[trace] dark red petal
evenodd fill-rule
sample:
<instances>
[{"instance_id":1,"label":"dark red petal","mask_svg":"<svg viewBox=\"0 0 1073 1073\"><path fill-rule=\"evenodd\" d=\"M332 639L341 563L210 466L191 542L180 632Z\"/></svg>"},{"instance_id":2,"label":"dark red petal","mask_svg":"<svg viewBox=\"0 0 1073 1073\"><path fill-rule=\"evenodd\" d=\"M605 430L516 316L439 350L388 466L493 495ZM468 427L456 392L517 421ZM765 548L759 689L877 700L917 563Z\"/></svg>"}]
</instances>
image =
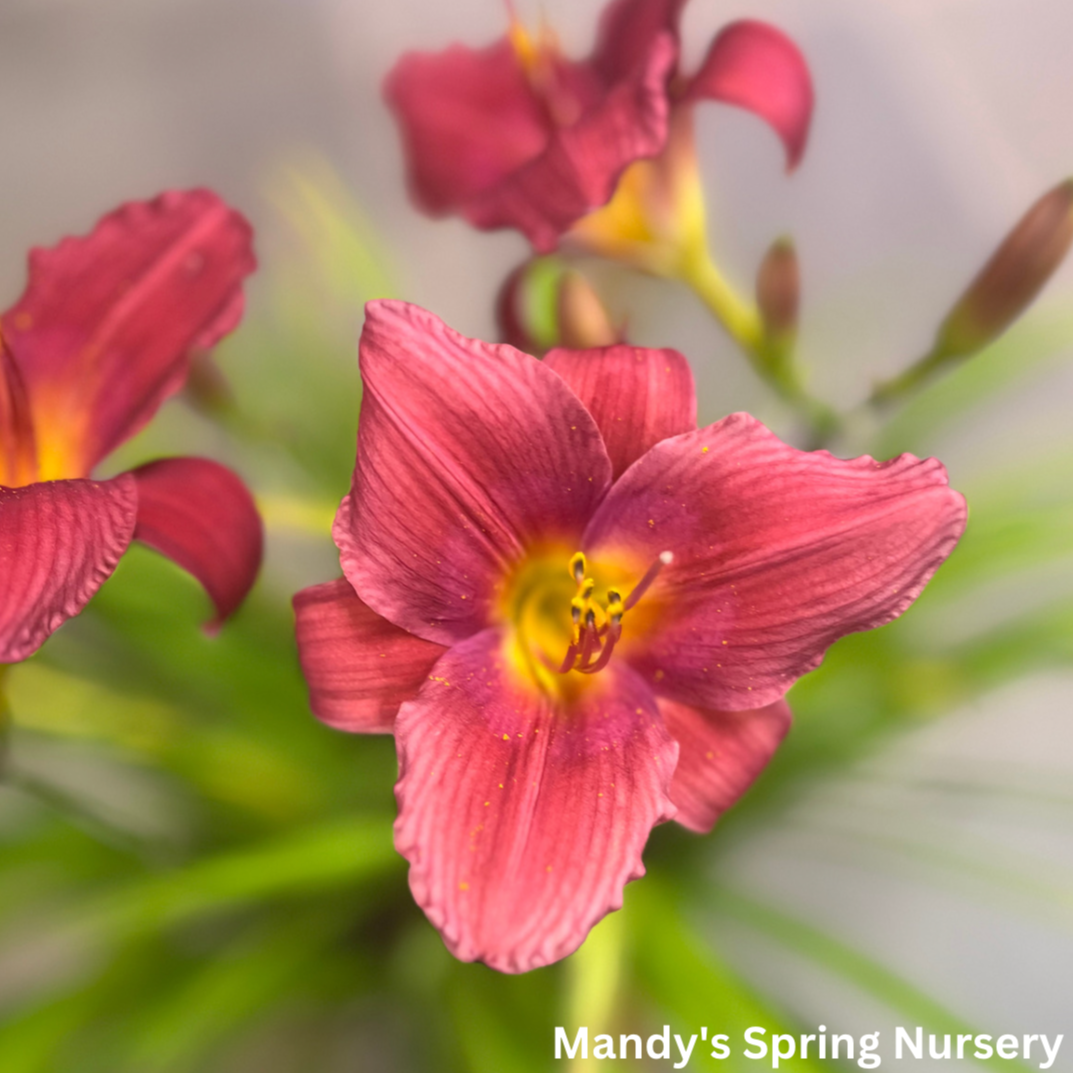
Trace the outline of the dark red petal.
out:
<instances>
[{"instance_id":1,"label":"dark red petal","mask_svg":"<svg viewBox=\"0 0 1073 1073\"><path fill-rule=\"evenodd\" d=\"M131 471L137 482L139 499L135 538L158 550L201 582L216 607L214 627L237 610L257 577L263 552L263 527L254 502L243 481L229 469L207 458L179 457L151 462Z\"/></svg>"},{"instance_id":2,"label":"dark red petal","mask_svg":"<svg viewBox=\"0 0 1073 1073\"><path fill-rule=\"evenodd\" d=\"M885 624L906 610L957 542L967 515L962 497L948 488L945 469L935 460L904 455L887 462L836 459L826 452L802 452L784 444L748 414L735 414L712 426L659 443L616 483L589 525L583 547L594 558L619 554L647 563L667 549L675 556L645 598L659 617L646 636L629 642L629 615L624 622L623 647L636 668L659 684L659 692L683 703L723 710L741 710L773 703L802 675L818 665L825 649L841 635Z\"/></svg>"},{"instance_id":3,"label":"dark red petal","mask_svg":"<svg viewBox=\"0 0 1073 1073\"><path fill-rule=\"evenodd\" d=\"M73 480L39 483L17 488L0 488L0 659L0 663L15 663L32 654L59 625L79 612L110 575L132 539L136 519L138 494L134 479L128 473L108 481Z\"/></svg>"},{"instance_id":4,"label":"dark red petal","mask_svg":"<svg viewBox=\"0 0 1073 1073\"><path fill-rule=\"evenodd\" d=\"M666 83L677 54L675 42L667 33L650 40L646 58L628 77L613 85L600 102L591 107L572 125L558 129L545 151L469 202L464 213L473 225L487 229L515 227L524 232L538 251L547 252L556 247L560 235L582 216L609 201L622 171L635 160L657 156L666 142L669 111Z\"/></svg>"},{"instance_id":5,"label":"dark red petal","mask_svg":"<svg viewBox=\"0 0 1073 1073\"><path fill-rule=\"evenodd\" d=\"M399 121L406 151L411 192L424 211L439 214L456 210L544 151L550 137L550 126L509 41L505 39L479 51L456 45L440 53L408 53L400 59L384 81L384 97Z\"/></svg>"},{"instance_id":6,"label":"dark red petal","mask_svg":"<svg viewBox=\"0 0 1073 1073\"><path fill-rule=\"evenodd\" d=\"M311 710L320 720L338 729L358 733L391 732L400 703L414 698L445 648L419 639L391 624L364 605L344 578L303 589L293 597L299 658L309 689Z\"/></svg>"},{"instance_id":7,"label":"dark red petal","mask_svg":"<svg viewBox=\"0 0 1073 1073\"><path fill-rule=\"evenodd\" d=\"M364 385L353 486L340 508L334 528L344 572L364 602L398 626L424 639L447 645L481 630L495 613L503 582L528 548L555 540L575 548L586 522L610 484L611 467L595 422L560 377L535 359L508 346L486 344L457 334L428 312L403 302L369 303L360 349Z\"/></svg>"},{"instance_id":8,"label":"dark red petal","mask_svg":"<svg viewBox=\"0 0 1073 1073\"><path fill-rule=\"evenodd\" d=\"M415 897L456 957L481 961L503 972L524 972L566 956L580 945L589 929L608 911L620 907L624 883L643 874L641 853L652 826L674 815L667 793L678 748L663 726L652 693L628 667L613 665L596 677L592 690L565 711L503 664L503 635L490 629L447 651L416 699L402 705L395 725L400 764L395 846L410 862L410 885Z\"/></svg>"},{"instance_id":9,"label":"dark red petal","mask_svg":"<svg viewBox=\"0 0 1073 1073\"><path fill-rule=\"evenodd\" d=\"M727 25L713 41L702 67L690 82L686 99L712 99L747 109L768 123L784 143L789 168L796 167L805 150L814 102L814 91L807 62L795 43L778 29L760 21L743 20Z\"/></svg>"},{"instance_id":10,"label":"dark red petal","mask_svg":"<svg viewBox=\"0 0 1073 1073\"><path fill-rule=\"evenodd\" d=\"M0 486L12 487L32 483L37 477L36 445L29 401L21 373L4 339L0 335Z\"/></svg>"},{"instance_id":11,"label":"dark red petal","mask_svg":"<svg viewBox=\"0 0 1073 1073\"><path fill-rule=\"evenodd\" d=\"M696 401L693 377L687 360L678 351L617 345L598 349L580 350L553 349L543 361L563 378L596 420L613 466L613 479L617 479L633 462L662 440L696 428Z\"/></svg>"},{"instance_id":12,"label":"dark red petal","mask_svg":"<svg viewBox=\"0 0 1073 1073\"><path fill-rule=\"evenodd\" d=\"M662 698L657 702L665 724L681 748L669 795L677 808L676 821L689 829L702 833L710 830L718 818L742 796L769 761L791 726L791 710L783 698L762 708L737 712L696 709Z\"/></svg>"},{"instance_id":13,"label":"dark red petal","mask_svg":"<svg viewBox=\"0 0 1073 1073\"><path fill-rule=\"evenodd\" d=\"M611 84L625 77L644 61L653 39L662 32L669 34L677 45L679 17L686 0L616 0L605 7L600 19L596 46L592 63L606 83Z\"/></svg>"},{"instance_id":14,"label":"dark red petal","mask_svg":"<svg viewBox=\"0 0 1073 1073\"><path fill-rule=\"evenodd\" d=\"M29 283L19 303L3 316L3 328L29 390L43 474L82 475L150 418L164 398L182 386L189 350L210 346L235 326L241 313L241 281L254 268L250 229L245 220L210 191L169 192L149 202L130 202L102 219L87 237L65 239L52 249L34 249L29 256Z\"/></svg>"}]
</instances>

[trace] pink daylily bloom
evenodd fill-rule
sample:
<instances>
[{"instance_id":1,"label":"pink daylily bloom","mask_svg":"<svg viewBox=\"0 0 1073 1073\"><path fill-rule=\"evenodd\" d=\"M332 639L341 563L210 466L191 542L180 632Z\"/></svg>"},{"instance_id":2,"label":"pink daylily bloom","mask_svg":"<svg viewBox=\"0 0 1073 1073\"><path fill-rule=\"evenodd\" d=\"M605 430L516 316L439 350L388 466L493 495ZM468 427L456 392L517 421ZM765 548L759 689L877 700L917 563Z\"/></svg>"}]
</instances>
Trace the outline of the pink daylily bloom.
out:
<instances>
[{"instance_id":1,"label":"pink daylily bloom","mask_svg":"<svg viewBox=\"0 0 1073 1073\"><path fill-rule=\"evenodd\" d=\"M87 237L63 239L56 247L31 251L27 289L0 321L0 579L0 663L18 662L34 652L62 622L78 613L111 573L133 539L140 539L175 561L202 582L216 606L216 624L234 612L254 581L261 559L263 528L249 492L235 473L207 458L175 458L156 461L107 480L93 480L89 474L104 457L143 426L166 398L183 386L191 352L209 347L238 324L243 306L242 280L254 269L250 228L242 217L208 190L166 193L151 201L129 203L103 218Z\"/></svg>"},{"instance_id":2,"label":"pink daylily bloom","mask_svg":"<svg viewBox=\"0 0 1073 1073\"><path fill-rule=\"evenodd\" d=\"M299 650L315 714L332 726L356 732L394 732L400 758L396 847L409 861L412 893L455 955L513 973L544 965L573 952L599 917L620 905L624 883L643 874L641 854L651 827L670 818L703 832L740 796L768 760L790 725L784 693L844 633L881 626L906 610L957 541L965 520L965 506L934 459L846 460L790 448L745 413L697 430L693 377L678 352L618 345L591 351L554 350L541 362L510 347L466 339L412 304L370 303L359 352L364 388L353 484L333 528L345 576L295 596Z\"/></svg>"},{"instance_id":3,"label":"pink daylily bloom","mask_svg":"<svg viewBox=\"0 0 1073 1073\"><path fill-rule=\"evenodd\" d=\"M782 140L792 167L804 150L814 97L808 69L797 47L781 31L752 19L729 24L715 39L701 68L690 78L678 73L679 17L685 0L614 0L603 12L593 55L580 62L563 57L551 32L545 29L535 41L515 21L507 37L479 51L458 44L440 53L408 53L401 58L385 80L385 96L400 122L407 156L411 191L420 208L433 215L459 213L479 229L514 227L522 231L538 251L548 252L577 220L610 201L620 175L632 162L657 157L667 144L672 110L705 98L749 109L770 124Z\"/></svg>"}]
</instances>

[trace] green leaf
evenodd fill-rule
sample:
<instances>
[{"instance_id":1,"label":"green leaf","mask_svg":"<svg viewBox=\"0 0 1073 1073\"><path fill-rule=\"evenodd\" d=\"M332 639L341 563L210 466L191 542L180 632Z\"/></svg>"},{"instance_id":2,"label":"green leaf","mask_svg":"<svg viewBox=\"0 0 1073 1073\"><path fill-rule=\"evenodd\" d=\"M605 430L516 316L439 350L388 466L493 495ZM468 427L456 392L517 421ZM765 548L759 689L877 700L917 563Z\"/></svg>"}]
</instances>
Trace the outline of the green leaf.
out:
<instances>
[{"instance_id":1,"label":"green leaf","mask_svg":"<svg viewBox=\"0 0 1073 1073\"><path fill-rule=\"evenodd\" d=\"M878 1000L913 1023L927 1026L928 1032L977 1035L977 1031L914 985L861 952L827 935L823 931L721 886L715 893L715 906L736 921L752 928L790 950L816 963L821 968L842 978ZM1021 1062L995 1058L978 1063L1028 1071L1029 1067Z\"/></svg>"}]
</instances>

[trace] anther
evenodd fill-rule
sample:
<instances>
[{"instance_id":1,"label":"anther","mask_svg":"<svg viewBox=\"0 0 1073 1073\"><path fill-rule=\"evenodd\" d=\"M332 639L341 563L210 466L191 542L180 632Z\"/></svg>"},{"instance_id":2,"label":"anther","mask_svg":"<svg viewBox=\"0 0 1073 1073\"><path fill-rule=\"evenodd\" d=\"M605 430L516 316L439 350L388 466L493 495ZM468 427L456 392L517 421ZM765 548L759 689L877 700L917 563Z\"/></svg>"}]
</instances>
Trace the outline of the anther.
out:
<instances>
[{"instance_id":1,"label":"anther","mask_svg":"<svg viewBox=\"0 0 1073 1073\"><path fill-rule=\"evenodd\" d=\"M672 551L663 551L648 569L640 581L630 593L623 605L623 610L628 611L638 602L655 580L663 568L673 562L674 557Z\"/></svg>"},{"instance_id":2,"label":"anther","mask_svg":"<svg viewBox=\"0 0 1073 1073\"><path fill-rule=\"evenodd\" d=\"M582 553L577 551L571 558L569 562L569 566L570 574L579 586L585 577L587 570L586 556Z\"/></svg>"}]
</instances>

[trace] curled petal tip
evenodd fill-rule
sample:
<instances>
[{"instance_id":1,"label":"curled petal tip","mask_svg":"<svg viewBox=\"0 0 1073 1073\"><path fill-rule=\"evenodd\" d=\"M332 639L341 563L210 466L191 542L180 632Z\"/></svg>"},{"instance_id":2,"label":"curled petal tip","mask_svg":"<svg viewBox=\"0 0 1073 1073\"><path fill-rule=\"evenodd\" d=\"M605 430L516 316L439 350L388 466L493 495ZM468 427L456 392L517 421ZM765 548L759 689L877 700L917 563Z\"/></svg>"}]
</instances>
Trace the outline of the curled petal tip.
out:
<instances>
[{"instance_id":1,"label":"curled petal tip","mask_svg":"<svg viewBox=\"0 0 1073 1073\"><path fill-rule=\"evenodd\" d=\"M263 530L261 520L249 491L239 477L229 469L207 458L183 458L158 459L131 472L138 486L138 519L134 537L156 549L193 575L203 586L215 605L216 615L205 627L211 635L241 604L256 579L263 553Z\"/></svg>"},{"instance_id":2,"label":"curled petal tip","mask_svg":"<svg viewBox=\"0 0 1073 1073\"><path fill-rule=\"evenodd\" d=\"M814 103L814 89L808 65L798 46L783 32L768 24L757 20L742 20L727 25L715 38L700 69L690 82L685 95L688 100L710 99L744 108L768 123L780 138L786 151L787 169L793 171L802 159L807 141Z\"/></svg>"}]
</instances>

